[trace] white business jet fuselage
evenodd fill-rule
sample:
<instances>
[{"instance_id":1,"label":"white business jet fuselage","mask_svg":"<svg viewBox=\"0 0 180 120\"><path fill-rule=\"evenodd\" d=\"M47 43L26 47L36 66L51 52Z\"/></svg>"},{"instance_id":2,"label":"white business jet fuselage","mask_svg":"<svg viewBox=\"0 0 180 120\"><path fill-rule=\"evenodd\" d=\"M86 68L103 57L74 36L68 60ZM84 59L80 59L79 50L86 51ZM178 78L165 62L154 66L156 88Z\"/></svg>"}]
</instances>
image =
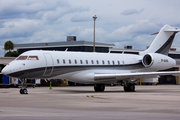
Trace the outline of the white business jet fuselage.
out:
<instances>
[{"instance_id":1,"label":"white business jet fuselage","mask_svg":"<svg viewBox=\"0 0 180 120\"><path fill-rule=\"evenodd\" d=\"M160 75L166 75L170 74L175 75L180 73L177 71L155 72L157 71L175 67L177 61L167 56L175 35L179 30L168 25L165 25L160 31L155 39L151 45L148 49L144 51L139 53L138 55L128 54L101 53L91 52L93 53L85 52L79 52L57 51L50 51L36 50L25 52L18 57L13 61L8 64L2 71L2 73L12 77L23 78L29 78L52 79L64 79L79 83L95 83L95 88L94 86L95 91L104 91L104 84L109 83L114 83L119 81L124 83L124 91L134 91L135 87L134 86L134 82L139 78L156 78Z\"/></svg>"}]
</instances>

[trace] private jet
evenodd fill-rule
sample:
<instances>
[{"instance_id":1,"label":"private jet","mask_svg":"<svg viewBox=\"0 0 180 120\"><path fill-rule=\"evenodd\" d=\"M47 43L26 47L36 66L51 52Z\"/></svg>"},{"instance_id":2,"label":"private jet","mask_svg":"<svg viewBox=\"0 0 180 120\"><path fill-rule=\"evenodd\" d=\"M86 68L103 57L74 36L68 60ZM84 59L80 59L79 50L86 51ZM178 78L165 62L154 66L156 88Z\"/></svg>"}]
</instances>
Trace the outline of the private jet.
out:
<instances>
[{"instance_id":1,"label":"private jet","mask_svg":"<svg viewBox=\"0 0 180 120\"><path fill-rule=\"evenodd\" d=\"M167 56L175 36L180 30L180 29L175 28L168 25L164 25L158 33L154 40L148 49L139 53L138 55L132 54L123 54L111 53L83 52L57 51L32 50L23 53L3 68L2 73L9 76L21 79L23 83L19 93L23 94L27 94L28 92L24 84L26 83L26 79L65 79L73 82L80 83L87 83L94 84L94 90L97 92L103 92L105 89L105 84L116 83L122 83L124 87L124 91L129 92L135 91L135 84L139 78L157 78L161 75L176 75L180 74L180 71L158 71L175 67L176 62L172 57Z\"/></svg>"}]
</instances>

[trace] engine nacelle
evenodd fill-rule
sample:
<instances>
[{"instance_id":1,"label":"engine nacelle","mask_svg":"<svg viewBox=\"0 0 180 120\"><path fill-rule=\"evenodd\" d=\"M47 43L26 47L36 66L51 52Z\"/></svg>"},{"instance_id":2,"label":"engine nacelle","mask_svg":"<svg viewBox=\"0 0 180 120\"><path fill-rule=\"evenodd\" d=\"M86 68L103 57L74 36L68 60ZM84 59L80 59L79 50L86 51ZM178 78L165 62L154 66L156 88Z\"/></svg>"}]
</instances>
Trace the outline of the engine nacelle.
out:
<instances>
[{"instance_id":1,"label":"engine nacelle","mask_svg":"<svg viewBox=\"0 0 180 120\"><path fill-rule=\"evenodd\" d=\"M168 56L157 53L148 53L150 54L146 54L143 58L142 62L145 67L148 68L155 70L161 70L168 69L174 67L175 67L176 63L176 61L170 57Z\"/></svg>"}]
</instances>

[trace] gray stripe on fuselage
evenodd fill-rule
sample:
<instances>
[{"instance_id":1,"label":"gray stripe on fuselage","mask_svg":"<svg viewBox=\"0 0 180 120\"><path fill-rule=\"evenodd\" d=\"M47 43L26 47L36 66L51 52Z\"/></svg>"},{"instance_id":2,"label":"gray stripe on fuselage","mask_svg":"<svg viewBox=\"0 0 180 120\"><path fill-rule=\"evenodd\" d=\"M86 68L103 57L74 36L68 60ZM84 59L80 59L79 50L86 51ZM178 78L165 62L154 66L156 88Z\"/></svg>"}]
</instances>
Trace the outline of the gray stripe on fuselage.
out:
<instances>
[{"instance_id":1,"label":"gray stripe on fuselage","mask_svg":"<svg viewBox=\"0 0 180 120\"><path fill-rule=\"evenodd\" d=\"M37 68L21 71L9 74L8 76L10 76L20 78L40 78L44 79L45 78L49 78L60 75L67 73L80 71L87 70L91 70L95 69L94 70L98 69L107 70L131 70L143 68L145 67L141 64L143 63L136 63L138 64L126 65L92 65L76 66L55 66L53 69L53 71L51 75L49 76L43 76L44 72L46 67L41 68Z\"/></svg>"}]
</instances>

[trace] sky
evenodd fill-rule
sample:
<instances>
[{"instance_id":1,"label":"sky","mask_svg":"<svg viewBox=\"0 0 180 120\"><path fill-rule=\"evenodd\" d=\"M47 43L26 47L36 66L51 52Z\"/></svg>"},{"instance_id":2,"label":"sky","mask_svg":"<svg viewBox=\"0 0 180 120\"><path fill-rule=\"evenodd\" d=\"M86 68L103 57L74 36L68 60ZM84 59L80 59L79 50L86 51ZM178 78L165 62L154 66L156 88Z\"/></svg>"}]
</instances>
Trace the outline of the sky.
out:
<instances>
[{"instance_id":1,"label":"sky","mask_svg":"<svg viewBox=\"0 0 180 120\"><path fill-rule=\"evenodd\" d=\"M57 42L66 41L66 36L77 36L77 41L85 40L88 41L93 41L93 32L94 22L92 17L95 15L97 16L96 25L96 42L109 43L115 44L115 48L125 48L123 47L129 45L133 46L133 49L146 49L151 43L156 36L150 34L157 32L166 24L168 24L174 27L180 28L180 0L0 0L0 56L2 57L6 51L4 51L4 42L11 40L15 44L31 43L52 42ZM172 47L180 48L180 32L175 38Z\"/></svg>"}]
</instances>

